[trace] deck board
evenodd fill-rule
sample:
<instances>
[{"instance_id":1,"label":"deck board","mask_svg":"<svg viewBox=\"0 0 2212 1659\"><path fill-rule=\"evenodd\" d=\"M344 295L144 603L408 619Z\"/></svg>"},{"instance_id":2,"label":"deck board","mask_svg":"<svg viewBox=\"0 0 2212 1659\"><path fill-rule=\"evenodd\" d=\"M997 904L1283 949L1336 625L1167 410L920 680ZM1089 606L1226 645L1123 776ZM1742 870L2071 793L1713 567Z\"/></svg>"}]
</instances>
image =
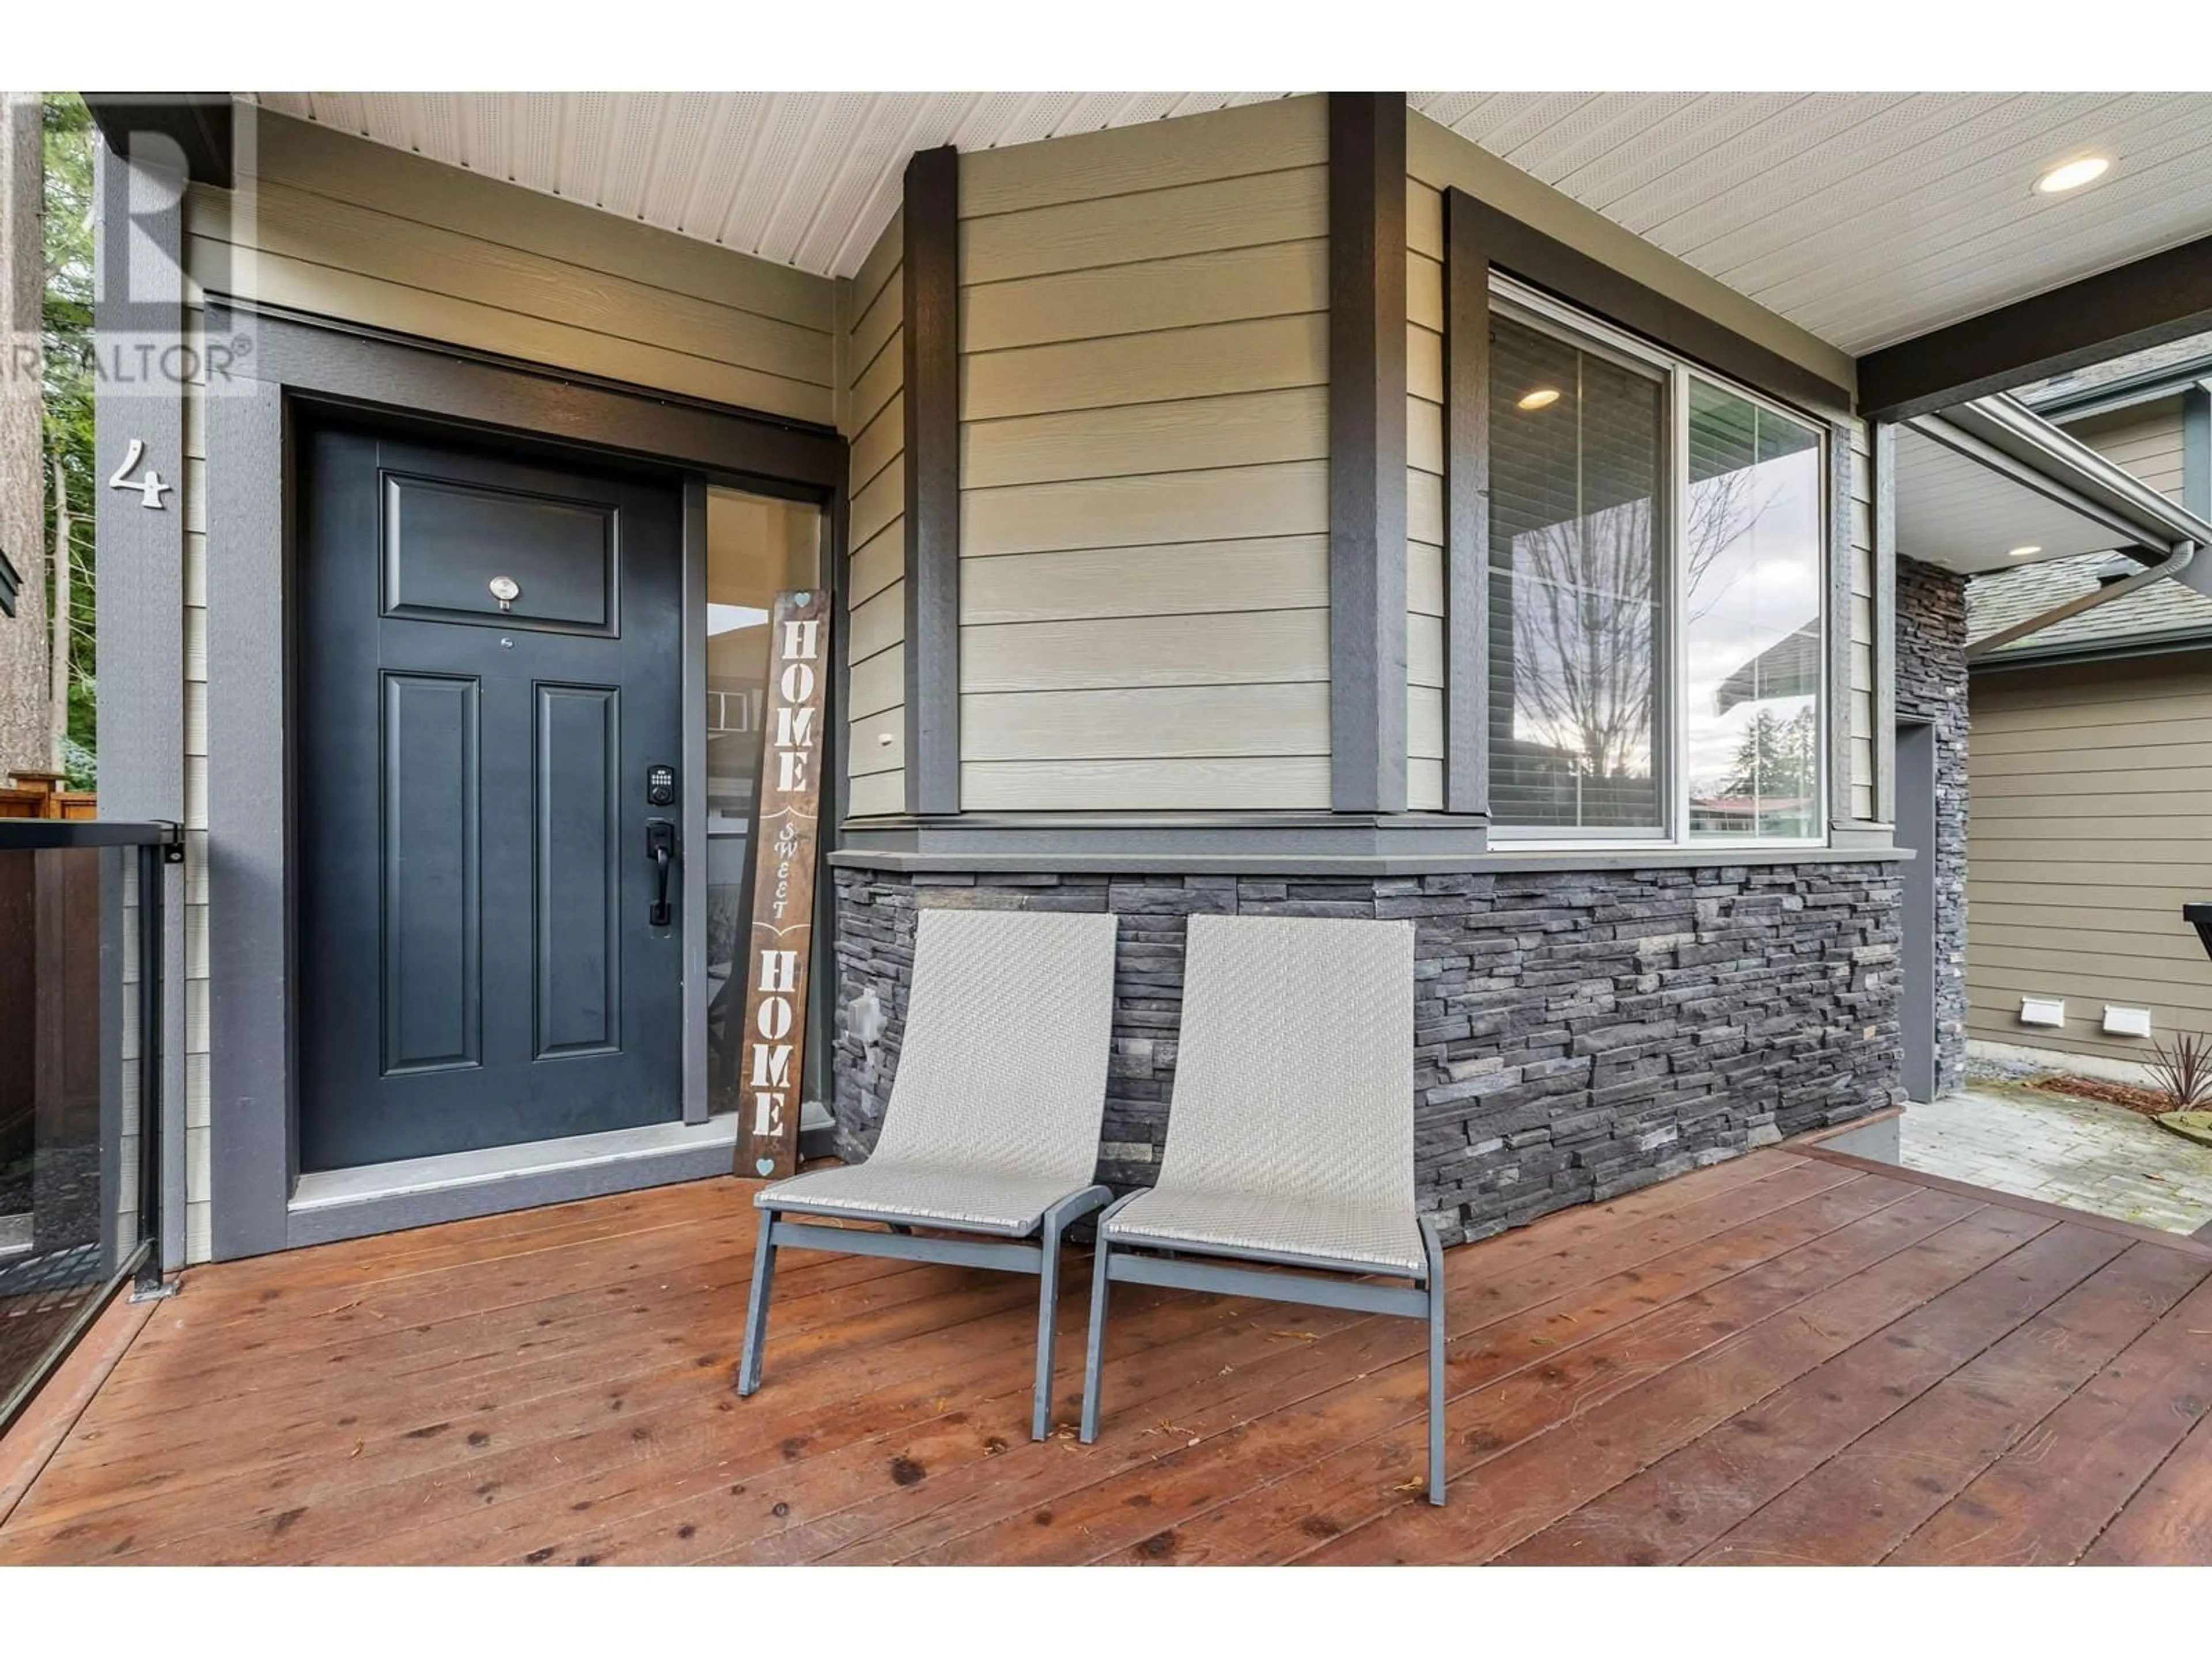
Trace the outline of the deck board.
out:
<instances>
[{"instance_id":1,"label":"deck board","mask_svg":"<svg viewBox=\"0 0 2212 1659\"><path fill-rule=\"evenodd\" d=\"M1052 1439L1027 1439L1033 1281L937 1266L791 1253L781 1267L763 1391L740 1401L732 1386L754 1231L749 1185L715 1180L191 1271L179 1297L156 1306L0 1527L0 1562L1212 1562L2212 1560L2212 1259L1978 1191L1796 1149L1770 1149L1449 1253L1449 1507L1423 1503L1424 1334L1413 1321L1117 1285L1100 1443L1073 1439L1088 1273L1070 1263Z\"/></svg>"}]
</instances>

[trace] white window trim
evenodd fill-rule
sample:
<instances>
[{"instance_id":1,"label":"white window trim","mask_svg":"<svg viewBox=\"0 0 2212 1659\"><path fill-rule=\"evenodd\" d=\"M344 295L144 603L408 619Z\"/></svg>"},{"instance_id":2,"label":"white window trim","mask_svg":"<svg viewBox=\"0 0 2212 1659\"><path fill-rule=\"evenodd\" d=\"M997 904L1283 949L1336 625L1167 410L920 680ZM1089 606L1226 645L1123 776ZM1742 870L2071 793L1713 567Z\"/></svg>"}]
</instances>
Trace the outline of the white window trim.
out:
<instances>
[{"instance_id":1,"label":"white window trim","mask_svg":"<svg viewBox=\"0 0 2212 1659\"><path fill-rule=\"evenodd\" d=\"M1832 837L1831 722L1841 715L1832 705L1829 670L1836 623L1830 605L1836 475L1832 431L1814 415L1678 356L1495 271L1490 280L1491 304L1519 321L1661 378L1668 420L1663 433L1666 532L1660 552L1664 593L1656 632L1662 675L1654 719L1653 749L1668 822L1648 831L1615 832L1603 836L1540 825L1491 824L1491 841L1533 848L1611 852L1660 850L1709 853L1826 848ZM1695 378L1810 430L1819 458L1818 579L1821 670L1813 695L1816 720L1816 835L1804 837L1695 833L1690 828L1689 782L1683 755L1686 733L1687 663L1683 619L1686 613L1686 574L1680 554L1688 494L1688 414L1690 382ZM1486 526L1481 580L1492 580Z\"/></svg>"}]
</instances>

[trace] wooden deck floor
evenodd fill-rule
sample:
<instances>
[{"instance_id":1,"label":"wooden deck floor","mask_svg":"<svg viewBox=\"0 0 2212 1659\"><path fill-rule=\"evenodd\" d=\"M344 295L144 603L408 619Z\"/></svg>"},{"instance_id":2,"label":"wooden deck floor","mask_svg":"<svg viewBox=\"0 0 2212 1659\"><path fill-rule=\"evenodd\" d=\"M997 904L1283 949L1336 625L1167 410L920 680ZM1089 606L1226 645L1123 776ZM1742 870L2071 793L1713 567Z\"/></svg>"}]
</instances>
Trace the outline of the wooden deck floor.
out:
<instances>
[{"instance_id":1,"label":"wooden deck floor","mask_svg":"<svg viewBox=\"0 0 2212 1659\"><path fill-rule=\"evenodd\" d=\"M1101 1443L1026 1439L1032 1280L793 1253L782 1267L765 1390L741 1402L731 1388L753 1229L746 1187L720 1181L193 1271L181 1296L158 1308L12 1509L0 1480L0 1561L92 1562L1926 1562L2212 1561L2212 1253L1817 1155L1771 1150L1450 1254L1450 1507L1420 1502L1423 1333L1414 1322L1118 1289ZM1072 1273L1060 1415L1073 1421L1087 1272Z\"/></svg>"}]
</instances>

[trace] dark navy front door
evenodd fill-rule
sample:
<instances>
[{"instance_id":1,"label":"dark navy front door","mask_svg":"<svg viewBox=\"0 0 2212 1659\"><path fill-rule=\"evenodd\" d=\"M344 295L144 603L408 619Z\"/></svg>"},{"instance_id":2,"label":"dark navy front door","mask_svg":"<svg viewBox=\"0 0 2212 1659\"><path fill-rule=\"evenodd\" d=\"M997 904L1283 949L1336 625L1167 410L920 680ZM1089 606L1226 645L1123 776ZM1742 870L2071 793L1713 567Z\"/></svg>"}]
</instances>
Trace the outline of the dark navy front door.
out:
<instances>
[{"instance_id":1,"label":"dark navy front door","mask_svg":"<svg viewBox=\"0 0 2212 1659\"><path fill-rule=\"evenodd\" d=\"M340 1168L672 1121L681 1117L681 927L653 919L663 878L648 852L651 820L680 821L681 806L648 802L648 771L681 762L681 487L535 454L507 455L349 427L313 429L303 442L295 745L301 783L298 818L299 1124L302 1169ZM671 917L681 916L678 869L665 877Z\"/></svg>"}]
</instances>

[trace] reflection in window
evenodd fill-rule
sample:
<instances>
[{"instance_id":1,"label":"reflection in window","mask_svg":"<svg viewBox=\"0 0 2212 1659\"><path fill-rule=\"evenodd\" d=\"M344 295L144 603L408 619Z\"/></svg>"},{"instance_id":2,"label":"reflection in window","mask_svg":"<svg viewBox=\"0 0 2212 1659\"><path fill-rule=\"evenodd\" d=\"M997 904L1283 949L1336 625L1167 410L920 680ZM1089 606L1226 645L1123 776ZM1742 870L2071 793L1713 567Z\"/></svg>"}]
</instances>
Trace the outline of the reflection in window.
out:
<instances>
[{"instance_id":1,"label":"reflection in window","mask_svg":"<svg viewBox=\"0 0 2212 1659\"><path fill-rule=\"evenodd\" d=\"M1657 526L1663 445L1662 380L1493 312L1491 327L1491 797L1497 823L1644 835L1664 829L1655 749L1659 679L1661 546Z\"/></svg>"},{"instance_id":2,"label":"reflection in window","mask_svg":"<svg viewBox=\"0 0 2212 1659\"><path fill-rule=\"evenodd\" d=\"M1818 436L1813 430L1727 391L1692 379L1689 386L1688 485L1684 534L1686 693L1685 757L1692 834L1778 839L1818 836L1820 793L1819 690L1824 660L1821 622L1821 473Z\"/></svg>"},{"instance_id":3,"label":"reflection in window","mask_svg":"<svg viewBox=\"0 0 2212 1659\"><path fill-rule=\"evenodd\" d=\"M819 581L822 515L817 507L714 488L708 491L706 669L707 958L708 981L708 1074L711 1109L718 1112L735 1108L743 1012L743 981L735 975L735 958L750 907L771 607L778 592L810 586ZM810 1044L807 1069L814 1071L819 1056ZM819 1095L810 1078L806 1094Z\"/></svg>"}]
</instances>

